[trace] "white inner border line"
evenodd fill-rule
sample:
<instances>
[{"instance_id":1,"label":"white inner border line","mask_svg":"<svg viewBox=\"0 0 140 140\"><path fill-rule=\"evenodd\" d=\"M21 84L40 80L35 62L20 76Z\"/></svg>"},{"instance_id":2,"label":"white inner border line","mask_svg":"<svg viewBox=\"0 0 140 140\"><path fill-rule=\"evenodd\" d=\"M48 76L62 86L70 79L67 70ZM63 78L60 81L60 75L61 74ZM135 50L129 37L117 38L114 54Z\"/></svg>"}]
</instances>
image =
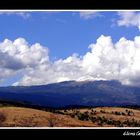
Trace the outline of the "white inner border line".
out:
<instances>
[{"instance_id":1,"label":"white inner border line","mask_svg":"<svg viewBox=\"0 0 140 140\"><path fill-rule=\"evenodd\" d=\"M0 129L125 129L123 130L128 129L138 129L139 131L140 127L0 127ZM119 9L111 10L97 10L99 9L95 10L94 9L92 10L93 9L89 10L82 10L84 9L78 10L60 10L62 9L58 10L53 9L55 10L50 9L52 10L30 10L26 9L28 10L24 9L26 10L0 10L0 12L46 12L44 11L52 12L50 11L56 12L54 11L58 12L56 11L65 12L74 12L85 11L89 12L87 11L97 11L104 12L111 11L109 12L113 11L111 12L124 11L140 11L140 9L137 9L131 10L132 9L128 10Z\"/></svg>"},{"instance_id":2,"label":"white inner border line","mask_svg":"<svg viewBox=\"0 0 140 140\"><path fill-rule=\"evenodd\" d=\"M26 10L0 10L0 12L40 12L51 11L55 11L53 12L57 11L64 12L62 11L67 12L67 11L70 12L74 12L85 11L89 12L87 11L98 11L103 12L112 11L116 12L114 11L140 11L140 9L130 10L117 9L113 10L97 10L99 9L95 10L94 9L92 10L93 9L89 10L83 10L85 9L77 10L60 10L62 9L58 10L53 9L55 10L30 10L26 9L28 10L24 9Z\"/></svg>"}]
</instances>

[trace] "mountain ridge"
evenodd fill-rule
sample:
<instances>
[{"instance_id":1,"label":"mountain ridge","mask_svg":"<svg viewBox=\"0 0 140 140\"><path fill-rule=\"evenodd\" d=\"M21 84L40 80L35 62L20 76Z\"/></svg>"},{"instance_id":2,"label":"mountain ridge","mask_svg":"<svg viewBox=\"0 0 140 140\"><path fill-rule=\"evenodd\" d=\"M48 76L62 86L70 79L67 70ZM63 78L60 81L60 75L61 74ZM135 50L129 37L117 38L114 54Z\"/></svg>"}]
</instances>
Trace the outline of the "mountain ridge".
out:
<instances>
[{"instance_id":1,"label":"mountain ridge","mask_svg":"<svg viewBox=\"0 0 140 140\"><path fill-rule=\"evenodd\" d=\"M126 105L140 105L140 87L135 87L126 85L122 85L119 81L115 80L106 81L104 80L101 80L97 81L79 81L81 82L73 81L66 81L58 83L54 83L46 85L30 86L20 86L0 87L0 99L5 99L17 101L22 101L29 102L32 104L37 104L43 106L61 107L65 106L74 105L97 106L105 106Z\"/></svg>"}]
</instances>

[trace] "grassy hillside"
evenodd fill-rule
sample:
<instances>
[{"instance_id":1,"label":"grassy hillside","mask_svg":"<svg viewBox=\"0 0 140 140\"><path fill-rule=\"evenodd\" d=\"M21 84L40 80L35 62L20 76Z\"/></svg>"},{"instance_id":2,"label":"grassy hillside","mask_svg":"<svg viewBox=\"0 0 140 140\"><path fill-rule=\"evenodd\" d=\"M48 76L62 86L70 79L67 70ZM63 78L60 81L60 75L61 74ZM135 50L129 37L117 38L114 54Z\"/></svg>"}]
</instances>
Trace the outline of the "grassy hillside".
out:
<instances>
[{"instance_id":1,"label":"grassy hillside","mask_svg":"<svg viewBox=\"0 0 140 140\"><path fill-rule=\"evenodd\" d=\"M0 126L13 127L55 127L81 127L79 126L88 127L93 126L92 122L85 121L81 121L70 117L71 116L66 115L56 114L49 112L42 111L34 109L23 108L17 107L3 107L1 108L0 109Z\"/></svg>"},{"instance_id":2,"label":"grassy hillside","mask_svg":"<svg viewBox=\"0 0 140 140\"><path fill-rule=\"evenodd\" d=\"M112 107L97 107L99 108L82 109L77 109L61 110L59 111L65 114L69 115L73 118L77 118L75 119L85 121L92 122L95 126L102 127L140 127L140 110L126 108Z\"/></svg>"},{"instance_id":3,"label":"grassy hillside","mask_svg":"<svg viewBox=\"0 0 140 140\"><path fill-rule=\"evenodd\" d=\"M135 109L122 108L114 107L102 107L86 109L74 109L60 110L56 110L55 113L43 111L35 109L32 109L20 107L1 107L0 110L0 126L3 127L140 127L140 111Z\"/></svg>"}]
</instances>

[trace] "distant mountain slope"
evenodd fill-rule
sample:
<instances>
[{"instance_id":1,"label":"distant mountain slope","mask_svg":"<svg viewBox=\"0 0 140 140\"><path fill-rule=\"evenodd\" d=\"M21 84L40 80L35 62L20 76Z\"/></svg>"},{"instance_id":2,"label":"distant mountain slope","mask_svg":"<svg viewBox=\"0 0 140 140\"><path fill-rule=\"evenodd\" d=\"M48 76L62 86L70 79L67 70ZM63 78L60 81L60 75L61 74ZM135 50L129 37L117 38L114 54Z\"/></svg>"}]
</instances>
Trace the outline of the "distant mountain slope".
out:
<instances>
[{"instance_id":1,"label":"distant mountain slope","mask_svg":"<svg viewBox=\"0 0 140 140\"><path fill-rule=\"evenodd\" d=\"M26 87L22 86L16 87L1 87L0 90L0 99L3 100L23 101L38 105L45 106L55 107L59 107L71 105L75 105L96 106L105 106L126 105L140 105L140 88L138 87L134 87L122 85L120 82L113 80L111 81L87 81L79 82L73 81L63 82L45 85L37 86L32 86Z\"/></svg>"}]
</instances>

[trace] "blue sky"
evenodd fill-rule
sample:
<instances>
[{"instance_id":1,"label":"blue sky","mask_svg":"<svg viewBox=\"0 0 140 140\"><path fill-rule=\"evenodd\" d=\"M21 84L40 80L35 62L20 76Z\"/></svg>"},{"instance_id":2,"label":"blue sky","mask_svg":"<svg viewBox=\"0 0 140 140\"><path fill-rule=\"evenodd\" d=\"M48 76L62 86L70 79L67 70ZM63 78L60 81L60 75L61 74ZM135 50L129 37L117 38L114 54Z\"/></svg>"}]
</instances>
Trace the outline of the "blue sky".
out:
<instances>
[{"instance_id":1,"label":"blue sky","mask_svg":"<svg viewBox=\"0 0 140 140\"><path fill-rule=\"evenodd\" d=\"M28 12L28 16L27 13L19 14L16 12L8 15L5 11L0 14L0 42L7 38L12 41L20 37L25 39L31 45L37 42L43 46L48 48L49 52L49 57L51 61L55 61L59 59L64 59L70 56L74 53L77 53L82 56L88 52L89 50L88 46L92 43L96 43L96 40L102 35L107 36L111 36L113 43L118 42L121 37L125 37L129 40L133 40L136 35L137 37L140 33L138 29L137 24L133 23L127 23L130 25L118 25L117 21L120 17L117 11L99 12L89 15L89 16L80 14L80 12L71 11L45 12L36 12ZM10 76L1 81L0 85L2 86L6 85L10 85L14 82L20 77L21 79L21 74L16 74L16 76Z\"/></svg>"},{"instance_id":2,"label":"blue sky","mask_svg":"<svg viewBox=\"0 0 140 140\"><path fill-rule=\"evenodd\" d=\"M120 37L124 36L128 39L133 39L135 35L139 35L139 32L136 27L129 28L125 27L119 27L116 25L113 26L114 23L111 21L117 17L117 16L116 12L102 12L102 17L98 16L94 18L88 19L87 20L80 17L78 12L59 12L53 13L36 12L32 12L30 17L26 19L22 18L23 17L12 14L14 15L0 15L0 39L1 43L5 38L11 39L9 40L14 40L17 38L22 37L24 38L31 44L38 42L44 46L48 47L50 51L50 55L51 59L61 58L65 58L73 53L79 53L77 54L83 55L87 50L88 49L88 45L93 42L96 42L96 40L101 34L106 35L112 36L113 42L117 41Z\"/></svg>"}]
</instances>

